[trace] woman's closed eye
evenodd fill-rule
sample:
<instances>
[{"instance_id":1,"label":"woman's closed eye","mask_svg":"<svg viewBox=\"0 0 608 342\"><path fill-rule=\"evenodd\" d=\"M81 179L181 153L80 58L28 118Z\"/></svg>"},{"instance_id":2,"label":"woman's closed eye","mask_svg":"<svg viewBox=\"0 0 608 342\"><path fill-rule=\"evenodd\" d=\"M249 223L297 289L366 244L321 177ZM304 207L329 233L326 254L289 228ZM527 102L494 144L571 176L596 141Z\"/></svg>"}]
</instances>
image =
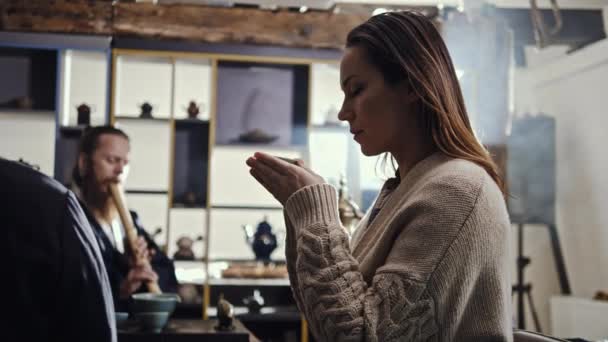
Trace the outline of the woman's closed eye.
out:
<instances>
[{"instance_id":1,"label":"woman's closed eye","mask_svg":"<svg viewBox=\"0 0 608 342\"><path fill-rule=\"evenodd\" d=\"M360 94L362 91L364 87L362 86L354 86L350 92L350 96L353 97L354 97Z\"/></svg>"}]
</instances>

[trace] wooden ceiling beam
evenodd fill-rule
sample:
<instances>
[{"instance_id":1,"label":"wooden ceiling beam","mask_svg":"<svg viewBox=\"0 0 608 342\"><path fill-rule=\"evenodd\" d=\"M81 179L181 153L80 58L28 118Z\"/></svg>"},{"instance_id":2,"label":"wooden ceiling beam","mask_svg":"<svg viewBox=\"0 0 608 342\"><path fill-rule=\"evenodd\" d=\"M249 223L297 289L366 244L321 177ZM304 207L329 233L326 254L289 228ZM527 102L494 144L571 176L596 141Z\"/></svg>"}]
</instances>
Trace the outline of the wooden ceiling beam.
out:
<instances>
[{"instance_id":1,"label":"wooden ceiling beam","mask_svg":"<svg viewBox=\"0 0 608 342\"><path fill-rule=\"evenodd\" d=\"M141 3L81 0L27 1L17 0L4 0L0 8L0 29L8 31L33 32L48 32L108 35L130 37L182 40L211 43L241 43L314 48L341 48L350 29L367 19L369 15L350 13L334 13L330 11L310 11L303 13L285 10L272 11L253 8L232 8L176 4L170 5L156 5L148 3Z\"/></svg>"},{"instance_id":2,"label":"wooden ceiling beam","mask_svg":"<svg viewBox=\"0 0 608 342\"><path fill-rule=\"evenodd\" d=\"M10 0L4 0L0 6L0 29L8 31L70 33L108 35L112 33L112 2L107 0L102 1L66 0L36 1Z\"/></svg>"}]
</instances>

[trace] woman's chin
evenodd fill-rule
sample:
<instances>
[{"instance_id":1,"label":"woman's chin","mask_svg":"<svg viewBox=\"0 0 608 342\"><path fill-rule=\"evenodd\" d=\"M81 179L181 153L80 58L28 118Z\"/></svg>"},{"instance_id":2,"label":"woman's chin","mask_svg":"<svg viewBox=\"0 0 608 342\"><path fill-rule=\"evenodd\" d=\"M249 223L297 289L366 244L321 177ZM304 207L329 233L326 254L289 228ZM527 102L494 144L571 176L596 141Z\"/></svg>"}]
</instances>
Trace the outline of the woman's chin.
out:
<instances>
[{"instance_id":1,"label":"woman's chin","mask_svg":"<svg viewBox=\"0 0 608 342\"><path fill-rule=\"evenodd\" d=\"M365 146L366 145L361 145L361 150L362 154L369 157L379 155L381 152L370 148Z\"/></svg>"}]
</instances>

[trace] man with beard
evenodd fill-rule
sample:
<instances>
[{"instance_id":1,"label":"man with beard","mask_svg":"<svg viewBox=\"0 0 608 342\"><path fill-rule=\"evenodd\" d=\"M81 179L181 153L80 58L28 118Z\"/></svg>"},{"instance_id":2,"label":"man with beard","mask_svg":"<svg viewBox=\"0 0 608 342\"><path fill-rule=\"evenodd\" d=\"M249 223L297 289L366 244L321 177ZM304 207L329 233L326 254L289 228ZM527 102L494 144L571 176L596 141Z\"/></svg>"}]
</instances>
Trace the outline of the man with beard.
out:
<instances>
[{"instance_id":1,"label":"man with beard","mask_svg":"<svg viewBox=\"0 0 608 342\"><path fill-rule=\"evenodd\" d=\"M139 236L136 247L130 252L135 254L137 258L127 257L128 246L125 246L125 231L116 208L109 189L110 184L123 182L128 168L130 147L129 138L123 131L111 126L96 126L86 130L80 142L78 160L73 172L74 185L99 243L111 285L115 304L119 310L123 310L130 295L136 292L145 291L145 282L156 281L164 292L175 292L177 284L173 263L162 252L142 227L135 212L130 211ZM132 263L132 259L149 258L151 264Z\"/></svg>"}]
</instances>

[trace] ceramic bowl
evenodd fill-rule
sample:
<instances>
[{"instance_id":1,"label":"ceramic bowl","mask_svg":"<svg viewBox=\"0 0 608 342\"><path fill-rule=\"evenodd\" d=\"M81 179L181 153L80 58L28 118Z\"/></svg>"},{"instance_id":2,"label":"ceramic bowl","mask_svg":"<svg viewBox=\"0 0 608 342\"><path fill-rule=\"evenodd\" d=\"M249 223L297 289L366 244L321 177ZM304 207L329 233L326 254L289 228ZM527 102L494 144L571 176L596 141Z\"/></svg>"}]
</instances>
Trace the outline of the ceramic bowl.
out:
<instances>
[{"instance_id":1,"label":"ceramic bowl","mask_svg":"<svg viewBox=\"0 0 608 342\"><path fill-rule=\"evenodd\" d=\"M117 327L120 328L124 326L128 321L129 313L127 312L115 312L115 319Z\"/></svg>"},{"instance_id":2,"label":"ceramic bowl","mask_svg":"<svg viewBox=\"0 0 608 342\"><path fill-rule=\"evenodd\" d=\"M149 332L159 333L164 328L168 321L170 313L168 312L141 312L134 314L136 320L142 331Z\"/></svg>"},{"instance_id":3,"label":"ceramic bowl","mask_svg":"<svg viewBox=\"0 0 608 342\"><path fill-rule=\"evenodd\" d=\"M149 293L139 293L131 295L132 301L131 309L133 314L145 312L167 312L170 316L173 312L177 303L181 301L180 297L176 294L168 293L157 294Z\"/></svg>"}]
</instances>

